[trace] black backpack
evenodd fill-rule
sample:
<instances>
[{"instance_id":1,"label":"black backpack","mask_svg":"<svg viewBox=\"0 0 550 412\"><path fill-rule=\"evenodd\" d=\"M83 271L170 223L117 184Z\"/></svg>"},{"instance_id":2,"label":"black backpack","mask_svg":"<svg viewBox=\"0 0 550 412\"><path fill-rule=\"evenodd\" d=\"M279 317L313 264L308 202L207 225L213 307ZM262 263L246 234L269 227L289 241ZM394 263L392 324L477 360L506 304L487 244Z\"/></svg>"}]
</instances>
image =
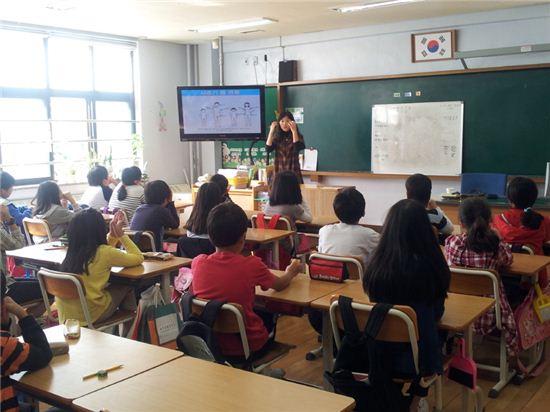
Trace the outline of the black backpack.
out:
<instances>
[{"instance_id":1,"label":"black backpack","mask_svg":"<svg viewBox=\"0 0 550 412\"><path fill-rule=\"evenodd\" d=\"M325 378L331 383L336 393L352 397L356 400L355 411L361 411L390 412L408 411L412 396L406 396L402 394L402 384L394 382L390 373L391 367L391 360L384 352L384 344L375 340L385 318L392 305L380 303L375 305L370 315L364 331L360 331L351 305L352 299L341 295L338 300L344 326L344 337L336 357L333 372L325 372ZM368 378L363 380L352 372L368 374Z\"/></svg>"},{"instance_id":2,"label":"black backpack","mask_svg":"<svg viewBox=\"0 0 550 412\"><path fill-rule=\"evenodd\" d=\"M225 359L221 353L213 328L214 323L221 308L226 302L212 300L207 303L200 315L192 313L192 300L196 297L189 293L184 293L180 301L182 315L184 322L176 340L178 349L190 356L219 363L225 363Z\"/></svg>"}]
</instances>

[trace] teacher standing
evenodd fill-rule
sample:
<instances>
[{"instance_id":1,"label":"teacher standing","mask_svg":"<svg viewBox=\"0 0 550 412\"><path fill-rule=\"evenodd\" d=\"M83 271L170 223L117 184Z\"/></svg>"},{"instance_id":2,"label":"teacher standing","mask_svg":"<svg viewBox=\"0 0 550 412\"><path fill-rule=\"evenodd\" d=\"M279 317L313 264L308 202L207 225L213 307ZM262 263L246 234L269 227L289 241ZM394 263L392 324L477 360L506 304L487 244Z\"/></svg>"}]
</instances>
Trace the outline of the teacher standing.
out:
<instances>
[{"instance_id":1,"label":"teacher standing","mask_svg":"<svg viewBox=\"0 0 550 412\"><path fill-rule=\"evenodd\" d=\"M266 144L266 149L268 153L275 151L274 170L275 174L281 171L291 171L295 173L300 183L303 183L299 161L299 152L305 148L304 139L302 135L299 131L293 116L291 112L284 112L280 114L277 122L272 122Z\"/></svg>"}]
</instances>

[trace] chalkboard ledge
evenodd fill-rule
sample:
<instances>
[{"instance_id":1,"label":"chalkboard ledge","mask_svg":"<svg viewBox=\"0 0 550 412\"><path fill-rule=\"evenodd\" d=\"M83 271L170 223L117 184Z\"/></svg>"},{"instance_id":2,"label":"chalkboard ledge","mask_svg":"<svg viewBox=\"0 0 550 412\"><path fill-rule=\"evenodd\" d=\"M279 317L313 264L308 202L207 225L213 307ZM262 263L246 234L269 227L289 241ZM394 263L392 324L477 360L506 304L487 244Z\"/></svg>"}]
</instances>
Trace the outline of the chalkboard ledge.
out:
<instances>
[{"instance_id":1,"label":"chalkboard ledge","mask_svg":"<svg viewBox=\"0 0 550 412\"><path fill-rule=\"evenodd\" d=\"M407 174L379 174L370 172L328 171L306 171L302 170L302 175L307 176L312 180L310 181L318 182L322 181L323 177L343 177L356 178L379 179L392 179L407 178L411 175ZM453 180L460 181L460 176L434 176L430 175L429 177L433 180Z\"/></svg>"}]
</instances>

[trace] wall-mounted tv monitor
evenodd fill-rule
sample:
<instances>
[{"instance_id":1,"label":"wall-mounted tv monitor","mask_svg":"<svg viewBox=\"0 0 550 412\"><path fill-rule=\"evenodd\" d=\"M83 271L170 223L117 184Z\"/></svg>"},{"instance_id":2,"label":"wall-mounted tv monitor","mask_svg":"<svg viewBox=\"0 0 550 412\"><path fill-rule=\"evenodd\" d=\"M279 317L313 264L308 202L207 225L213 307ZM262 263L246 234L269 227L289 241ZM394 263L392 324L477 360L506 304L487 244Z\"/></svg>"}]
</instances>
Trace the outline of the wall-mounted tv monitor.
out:
<instances>
[{"instance_id":1,"label":"wall-mounted tv monitor","mask_svg":"<svg viewBox=\"0 0 550 412\"><path fill-rule=\"evenodd\" d=\"M265 119L264 86L217 86L199 87L177 87L180 134L180 141L203 140L237 140L264 139L266 134Z\"/></svg>"}]
</instances>

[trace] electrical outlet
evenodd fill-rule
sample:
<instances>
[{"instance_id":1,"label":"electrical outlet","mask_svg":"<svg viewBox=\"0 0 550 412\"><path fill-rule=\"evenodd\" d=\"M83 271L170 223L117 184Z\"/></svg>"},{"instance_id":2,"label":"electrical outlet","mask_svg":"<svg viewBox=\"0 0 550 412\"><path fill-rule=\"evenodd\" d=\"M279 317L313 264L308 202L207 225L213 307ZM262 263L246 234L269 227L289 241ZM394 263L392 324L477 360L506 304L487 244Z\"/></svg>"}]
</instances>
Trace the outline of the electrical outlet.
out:
<instances>
[{"instance_id":1,"label":"electrical outlet","mask_svg":"<svg viewBox=\"0 0 550 412\"><path fill-rule=\"evenodd\" d=\"M259 61L258 56L253 56L253 65L258 65Z\"/></svg>"},{"instance_id":2,"label":"electrical outlet","mask_svg":"<svg viewBox=\"0 0 550 412\"><path fill-rule=\"evenodd\" d=\"M250 58L248 57L247 56L244 60L245 65L250 65Z\"/></svg>"}]
</instances>

